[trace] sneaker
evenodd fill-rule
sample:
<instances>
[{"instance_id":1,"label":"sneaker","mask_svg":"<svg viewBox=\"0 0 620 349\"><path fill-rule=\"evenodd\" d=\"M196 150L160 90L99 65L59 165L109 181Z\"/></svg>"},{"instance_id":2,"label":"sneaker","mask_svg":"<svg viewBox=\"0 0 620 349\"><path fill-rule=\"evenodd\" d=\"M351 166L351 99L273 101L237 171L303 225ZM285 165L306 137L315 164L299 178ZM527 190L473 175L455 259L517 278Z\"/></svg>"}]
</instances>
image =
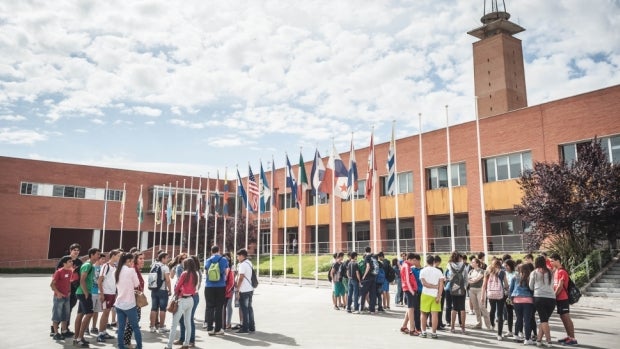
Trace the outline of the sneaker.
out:
<instances>
[{"instance_id":1,"label":"sneaker","mask_svg":"<svg viewBox=\"0 0 620 349\"><path fill-rule=\"evenodd\" d=\"M420 335L420 337L425 338L427 338L427 332L422 332Z\"/></svg>"},{"instance_id":2,"label":"sneaker","mask_svg":"<svg viewBox=\"0 0 620 349\"><path fill-rule=\"evenodd\" d=\"M109 322L106 326L106 329L113 329L113 325L110 323Z\"/></svg>"},{"instance_id":3,"label":"sneaker","mask_svg":"<svg viewBox=\"0 0 620 349\"><path fill-rule=\"evenodd\" d=\"M55 336L56 332L55 330L54 332L54 327L52 326L50 326L50 337L51 337Z\"/></svg>"},{"instance_id":4,"label":"sneaker","mask_svg":"<svg viewBox=\"0 0 620 349\"><path fill-rule=\"evenodd\" d=\"M528 345L534 345L534 341L533 341L530 339L526 339L523 341L523 345L527 346Z\"/></svg>"},{"instance_id":5,"label":"sneaker","mask_svg":"<svg viewBox=\"0 0 620 349\"><path fill-rule=\"evenodd\" d=\"M103 337L105 339L113 339L116 338L112 336L106 332L104 332Z\"/></svg>"},{"instance_id":6,"label":"sneaker","mask_svg":"<svg viewBox=\"0 0 620 349\"><path fill-rule=\"evenodd\" d=\"M220 331L214 331L214 335L225 335L225 331L222 329L218 330Z\"/></svg>"},{"instance_id":7,"label":"sneaker","mask_svg":"<svg viewBox=\"0 0 620 349\"><path fill-rule=\"evenodd\" d=\"M62 332L62 335L65 337L72 337L74 336L74 332L73 332L68 329L64 332Z\"/></svg>"},{"instance_id":8,"label":"sneaker","mask_svg":"<svg viewBox=\"0 0 620 349\"><path fill-rule=\"evenodd\" d=\"M576 339L572 338L570 339L565 341L564 344L565 345L578 345L578 343Z\"/></svg>"},{"instance_id":9,"label":"sneaker","mask_svg":"<svg viewBox=\"0 0 620 349\"><path fill-rule=\"evenodd\" d=\"M438 339L438 335L435 333L431 333L431 338L434 339Z\"/></svg>"},{"instance_id":10,"label":"sneaker","mask_svg":"<svg viewBox=\"0 0 620 349\"><path fill-rule=\"evenodd\" d=\"M54 341L55 340L64 340L65 338L64 336L59 333L57 333L52 337Z\"/></svg>"},{"instance_id":11,"label":"sneaker","mask_svg":"<svg viewBox=\"0 0 620 349\"><path fill-rule=\"evenodd\" d=\"M537 347L541 347L542 346L542 342L538 341L536 341L536 345Z\"/></svg>"},{"instance_id":12,"label":"sneaker","mask_svg":"<svg viewBox=\"0 0 620 349\"><path fill-rule=\"evenodd\" d=\"M103 336L99 335L96 340L99 343L105 343L106 341L106 340Z\"/></svg>"},{"instance_id":13,"label":"sneaker","mask_svg":"<svg viewBox=\"0 0 620 349\"><path fill-rule=\"evenodd\" d=\"M117 327L117 322L112 322L110 325L113 327Z\"/></svg>"},{"instance_id":14,"label":"sneaker","mask_svg":"<svg viewBox=\"0 0 620 349\"><path fill-rule=\"evenodd\" d=\"M90 333L87 327L84 331L84 335L90 335Z\"/></svg>"},{"instance_id":15,"label":"sneaker","mask_svg":"<svg viewBox=\"0 0 620 349\"><path fill-rule=\"evenodd\" d=\"M164 333L168 333L171 331L164 326L166 325L164 325L162 326L158 329L158 333L162 334Z\"/></svg>"},{"instance_id":16,"label":"sneaker","mask_svg":"<svg viewBox=\"0 0 620 349\"><path fill-rule=\"evenodd\" d=\"M559 343L564 343L570 339L570 337L565 337L561 339L558 339L557 342Z\"/></svg>"},{"instance_id":17,"label":"sneaker","mask_svg":"<svg viewBox=\"0 0 620 349\"><path fill-rule=\"evenodd\" d=\"M150 333L156 333L157 331L156 327L152 326L151 325L149 329Z\"/></svg>"},{"instance_id":18,"label":"sneaker","mask_svg":"<svg viewBox=\"0 0 620 349\"><path fill-rule=\"evenodd\" d=\"M548 342L544 342L541 344L545 347L550 348L552 347L552 343L550 341Z\"/></svg>"},{"instance_id":19,"label":"sneaker","mask_svg":"<svg viewBox=\"0 0 620 349\"><path fill-rule=\"evenodd\" d=\"M203 322L202 329L207 329L208 327L207 323L205 322Z\"/></svg>"},{"instance_id":20,"label":"sneaker","mask_svg":"<svg viewBox=\"0 0 620 349\"><path fill-rule=\"evenodd\" d=\"M509 332L505 334L505 337L513 337L514 336L513 333Z\"/></svg>"},{"instance_id":21,"label":"sneaker","mask_svg":"<svg viewBox=\"0 0 620 349\"><path fill-rule=\"evenodd\" d=\"M246 334L250 332L247 330L240 329L236 331L236 333L241 334Z\"/></svg>"},{"instance_id":22,"label":"sneaker","mask_svg":"<svg viewBox=\"0 0 620 349\"><path fill-rule=\"evenodd\" d=\"M524 337L518 335L514 335L513 337L513 341L516 342L523 342L524 338Z\"/></svg>"},{"instance_id":23,"label":"sneaker","mask_svg":"<svg viewBox=\"0 0 620 349\"><path fill-rule=\"evenodd\" d=\"M497 339L498 341L502 341L503 337L501 335L497 335Z\"/></svg>"},{"instance_id":24,"label":"sneaker","mask_svg":"<svg viewBox=\"0 0 620 349\"><path fill-rule=\"evenodd\" d=\"M85 348L89 348L89 342L87 342L87 341L83 339L79 341L74 341L74 345L76 345L78 347Z\"/></svg>"},{"instance_id":25,"label":"sneaker","mask_svg":"<svg viewBox=\"0 0 620 349\"><path fill-rule=\"evenodd\" d=\"M210 330L207 332L209 336L214 336L215 334L215 330L213 329L214 330Z\"/></svg>"},{"instance_id":26,"label":"sneaker","mask_svg":"<svg viewBox=\"0 0 620 349\"><path fill-rule=\"evenodd\" d=\"M360 314L360 311L358 310L353 313L357 314Z\"/></svg>"}]
</instances>

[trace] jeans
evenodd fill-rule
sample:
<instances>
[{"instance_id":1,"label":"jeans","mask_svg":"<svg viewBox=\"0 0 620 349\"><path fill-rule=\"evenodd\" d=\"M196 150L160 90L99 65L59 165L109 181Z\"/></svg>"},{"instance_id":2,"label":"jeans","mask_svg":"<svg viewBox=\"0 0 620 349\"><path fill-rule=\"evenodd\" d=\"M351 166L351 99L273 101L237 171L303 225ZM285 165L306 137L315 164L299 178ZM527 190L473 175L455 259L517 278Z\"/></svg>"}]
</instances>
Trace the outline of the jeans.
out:
<instances>
[{"instance_id":1,"label":"jeans","mask_svg":"<svg viewBox=\"0 0 620 349\"><path fill-rule=\"evenodd\" d=\"M347 306L347 310L350 311L352 310L351 305L353 301L354 306L353 310L355 311L359 311L359 282L355 280L351 279L350 278L348 287Z\"/></svg>"},{"instance_id":2,"label":"jeans","mask_svg":"<svg viewBox=\"0 0 620 349\"><path fill-rule=\"evenodd\" d=\"M395 297L395 303L397 304L401 304L403 301L402 280L399 278L396 279L397 289Z\"/></svg>"},{"instance_id":3,"label":"jeans","mask_svg":"<svg viewBox=\"0 0 620 349\"><path fill-rule=\"evenodd\" d=\"M532 322L531 320L533 315L534 307L533 303L514 303L514 308L516 315L516 321L514 331L515 335L523 331L525 339L531 339L532 326Z\"/></svg>"},{"instance_id":4,"label":"jeans","mask_svg":"<svg viewBox=\"0 0 620 349\"><path fill-rule=\"evenodd\" d=\"M222 318L223 307L226 301L225 296L225 287L206 287L204 292L206 301L205 317L207 325L207 330L215 330L216 332L222 329Z\"/></svg>"},{"instance_id":5,"label":"jeans","mask_svg":"<svg viewBox=\"0 0 620 349\"><path fill-rule=\"evenodd\" d=\"M383 293L383 283L376 283L376 296L377 300L376 302L378 310L378 311L382 311L384 310L383 307L382 299Z\"/></svg>"},{"instance_id":6,"label":"jeans","mask_svg":"<svg viewBox=\"0 0 620 349\"><path fill-rule=\"evenodd\" d=\"M189 344L189 339L191 336L191 323L193 323L193 319L191 315L194 304L193 297L189 297L185 298L178 298L178 308L177 312L173 315L172 324L170 330L168 342L167 347L172 349L172 347L176 333L177 325L180 321L183 316L184 320L185 333L180 336L184 336L184 341L183 345L188 346Z\"/></svg>"},{"instance_id":7,"label":"jeans","mask_svg":"<svg viewBox=\"0 0 620 349\"><path fill-rule=\"evenodd\" d=\"M255 326L254 313L252 303L253 290L248 292L244 292L239 294L240 295L239 304L240 310L243 315L243 323L241 327L241 331L251 331L251 332L255 331Z\"/></svg>"},{"instance_id":8,"label":"jeans","mask_svg":"<svg viewBox=\"0 0 620 349\"><path fill-rule=\"evenodd\" d=\"M191 325L191 334L189 340L190 343L195 343L195 323L194 318L195 312L199 302L199 296L200 295L196 294L192 296L194 304L192 308L190 321ZM180 320L180 336L179 340L184 342L185 336L185 325L184 316L182 316Z\"/></svg>"},{"instance_id":9,"label":"jeans","mask_svg":"<svg viewBox=\"0 0 620 349\"><path fill-rule=\"evenodd\" d=\"M54 296L53 301L52 322L58 322L67 321L67 327L70 316L70 297L58 298Z\"/></svg>"},{"instance_id":10,"label":"jeans","mask_svg":"<svg viewBox=\"0 0 620 349\"><path fill-rule=\"evenodd\" d=\"M508 327L508 332L513 333L514 313L514 309L513 305L506 304L505 308L506 312Z\"/></svg>"},{"instance_id":11,"label":"jeans","mask_svg":"<svg viewBox=\"0 0 620 349\"><path fill-rule=\"evenodd\" d=\"M490 314L490 318L492 325L497 315L497 332L498 336L502 335L504 319L503 320L504 312L505 298L500 299L489 299L491 313Z\"/></svg>"},{"instance_id":12,"label":"jeans","mask_svg":"<svg viewBox=\"0 0 620 349\"><path fill-rule=\"evenodd\" d=\"M223 318L224 323L224 327L227 328L231 325L232 320L233 308L233 297L229 297L231 298L226 298L226 302L224 307L225 313L224 320Z\"/></svg>"},{"instance_id":13,"label":"jeans","mask_svg":"<svg viewBox=\"0 0 620 349\"><path fill-rule=\"evenodd\" d=\"M360 291L361 305L363 306L365 302L366 295L369 295L369 311L373 313L375 312L376 299L377 297L376 293L377 287L376 288L375 278L370 278L362 281L362 286Z\"/></svg>"},{"instance_id":14,"label":"jeans","mask_svg":"<svg viewBox=\"0 0 620 349\"><path fill-rule=\"evenodd\" d=\"M119 349L125 349L124 334L125 326L127 322L132 329L134 333L137 345L136 349L142 349L142 340L141 333L139 328L138 319L137 309L136 307L126 310L116 307L118 325L117 330L117 341Z\"/></svg>"}]
</instances>

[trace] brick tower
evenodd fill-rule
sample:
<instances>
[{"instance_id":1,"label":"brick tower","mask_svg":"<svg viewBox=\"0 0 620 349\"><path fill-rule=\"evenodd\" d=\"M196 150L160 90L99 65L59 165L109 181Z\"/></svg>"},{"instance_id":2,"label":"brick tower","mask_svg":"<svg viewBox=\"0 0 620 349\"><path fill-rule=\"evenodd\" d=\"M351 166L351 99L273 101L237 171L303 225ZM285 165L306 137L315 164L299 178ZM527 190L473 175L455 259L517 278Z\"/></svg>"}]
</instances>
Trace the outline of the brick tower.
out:
<instances>
[{"instance_id":1,"label":"brick tower","mask_svg":"<svg viewBox=\"0 0 620 349\"><path fill-rule=\"evenodd\" d=\"M483 26L469 31L468 34L481 39L473 44L474 72L475 93L478 104L478 117L484 118L500 114L527 106L527 99L522 48L521 40L512 36L525 30L525 29L509 20L510 14L506 12L505 4L502 0L504 8L500 12L496 0L490 2L491 7L487 13L486 2L484 14L481 20Z\"/></svg>"}]
</instances>

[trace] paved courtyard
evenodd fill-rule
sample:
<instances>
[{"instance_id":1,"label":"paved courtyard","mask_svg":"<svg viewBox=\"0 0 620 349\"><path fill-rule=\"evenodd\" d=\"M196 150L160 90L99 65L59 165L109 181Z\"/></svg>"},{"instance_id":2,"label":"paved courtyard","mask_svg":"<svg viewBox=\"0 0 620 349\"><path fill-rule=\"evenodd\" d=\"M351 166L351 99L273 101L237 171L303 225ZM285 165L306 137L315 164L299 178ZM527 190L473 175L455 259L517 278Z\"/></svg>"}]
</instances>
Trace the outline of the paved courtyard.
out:
<instances>
[{"instance_id":1,"label":"paved courtyard","mask_svg":"<svg viewBox=\"0 0 620 349\"><path fill-rule=\"evenodd\" d=\"M523 348L522 344L506 341L498 342L492 332L471 330L466 336L441 332L438 340L406 336L399 333L404 308L393 308L384 314L376 315L356 315L334 310L331 304L329 287L323 282L317 288L313 282L305 282L300 288L296 280L289 280L288 285L274 279L271 285L267 279L262 281L255 293L254 302L256 322L256 334L237 335L232 332L222 336L209 337L201 327L204 311L204 298L200 303L196 316L198 324L196 348L270 347L337 348L353 347L366 348L404 347L415 345L431 346L435 349L452 348ZM0 280L3 290L0 305L0 328L2 332L0 339L0 348L73 348L71 339L61 342L54 342L49 336L52 293L49 287L50 277L38 275L0 275ZM572 310L578 340L581 348L620 348L620 299L583 298ZM148 327L147 311L143 311L142 326L144 349L163 348L167 340L166 336L145 331ZM554 341L564 335L563 328L558 316L554 315L551 321L551 330ZM95 336L87 336L92 348L114 348L116 343L96 343ZM472 324L475 320L473 316L468 316L467 323ZM233 323L239 318L235 310ZM166 321L168 326L171 319L169 315Z\"/></svg>"}]
</instances>

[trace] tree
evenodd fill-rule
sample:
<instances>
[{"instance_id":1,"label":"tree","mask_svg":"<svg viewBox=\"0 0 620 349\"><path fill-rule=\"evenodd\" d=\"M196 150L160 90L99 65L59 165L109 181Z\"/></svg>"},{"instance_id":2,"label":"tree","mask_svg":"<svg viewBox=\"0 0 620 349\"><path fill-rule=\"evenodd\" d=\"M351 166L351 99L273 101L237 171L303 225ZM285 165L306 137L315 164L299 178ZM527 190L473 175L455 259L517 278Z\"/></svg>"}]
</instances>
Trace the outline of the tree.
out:
<instances>
[{"instance_id":1,"label":"tree","mask_svg":"<svg viewBox=\"0 0 620 349\"><path fill-rule=\"evenodd\" d=\"M227 251L233 251L234 247L234 236L235 226L234 217L227 217L225 249ZM237 249L246 248L245 243L246 226L244 215L237 218ZM207 230L207 255L209 255L210 248L214 243L214 239L215 223L213 214L209 216ZM215 219L217 219L217 244L220 245L220 249L222 250L222 245L221 247L224 231L224 216L218 215ZM201 218L200 223L198 237L199 235L199 251L203 251L204 245L205 220ZM248 244L256 242L256 227L250 219L248 227ZM198 254L202 257L202 252Z\"/></svg>"},{"instance_id":2,"label":"tree","mask_svg":"<svg viewBox=\"0 0 620 349\"><path fill-rule=\"evenodd\" d=\"M620 225L620 164L611 164L602 149L599 141L595 137L593 141L582 144L578 147L578 160L571 164L536 162L532 170L524 172L518 181L523 192L521 204L515 207L516 214L522 217L524 221L532 223L532 229L524 237L530 249L537 249L544 246L559 252L563 258L582 258L598 240L607 240L615 247L616 236Z\"/></svg>"}]
</instances>

